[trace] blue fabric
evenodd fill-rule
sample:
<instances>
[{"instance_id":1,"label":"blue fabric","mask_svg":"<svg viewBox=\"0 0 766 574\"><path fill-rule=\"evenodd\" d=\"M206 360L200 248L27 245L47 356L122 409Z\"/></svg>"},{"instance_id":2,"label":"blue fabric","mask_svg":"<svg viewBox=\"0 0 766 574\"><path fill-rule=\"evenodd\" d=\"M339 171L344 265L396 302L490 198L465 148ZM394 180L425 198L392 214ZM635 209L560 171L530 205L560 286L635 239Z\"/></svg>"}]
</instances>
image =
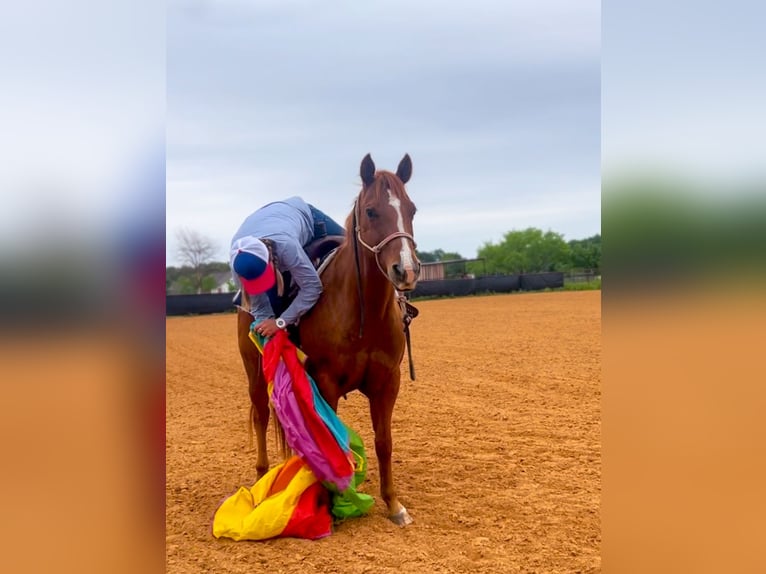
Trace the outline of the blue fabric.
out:
<instances>
[{"instance_id":1,"label":"blue fabric","mask_svg":"<svg viewBox=\"0 0 766 574\"><path fill-rule=\"evenodd\" d=\"M337 235L344 236L345 232L344 228L324 213L312 205L308 203L314 222L314 239L318 239L328 235Z\"/></svg>"},{"instance_id":2,"label":"blue fabric","mask_svg":"<svg viewBox=\"0 0 766 574\"><path fill-rule=\"evenodd\" d=\"M261 238L269 238L275 241L285 237L289 238L301 247L306 245L312 240L313 224L312 214L308 205L298 196L267 204L248 216L234 235L232 243L241 237L250 236Z\"/></svg>"},{"instance_id":3,"label":"blue fabric","mask_svg":"<svg viewBox=\"0 0 766 574\"><path fill-rule=\"evenodd\" d=\"M321 395L315 382L311 376L307 373L307 377L311 386L314 398L314 407L317 413L326 425L341 447L346 451L350 451L350 439L348 431L337 415Z\"/></svg>"}]
</instances>

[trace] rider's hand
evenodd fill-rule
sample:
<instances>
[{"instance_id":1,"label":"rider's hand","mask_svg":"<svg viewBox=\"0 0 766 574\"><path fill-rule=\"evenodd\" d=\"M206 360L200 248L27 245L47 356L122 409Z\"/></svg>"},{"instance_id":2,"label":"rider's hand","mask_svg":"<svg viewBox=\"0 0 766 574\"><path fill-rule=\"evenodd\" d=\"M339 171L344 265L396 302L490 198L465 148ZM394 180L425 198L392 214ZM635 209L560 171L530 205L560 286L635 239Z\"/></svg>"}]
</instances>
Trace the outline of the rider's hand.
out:
<instances>
[{"instance_id":1,"label":"rider's hand","mask_svg":"<svg viewBox=\"0 0 766 574\"><path fill-rule=\"evenodd\" d=\"M273 336L279 329L274 318L270 318L261 322L256 328L257 333L268 338Z\"/></svg>"}]
</instances>

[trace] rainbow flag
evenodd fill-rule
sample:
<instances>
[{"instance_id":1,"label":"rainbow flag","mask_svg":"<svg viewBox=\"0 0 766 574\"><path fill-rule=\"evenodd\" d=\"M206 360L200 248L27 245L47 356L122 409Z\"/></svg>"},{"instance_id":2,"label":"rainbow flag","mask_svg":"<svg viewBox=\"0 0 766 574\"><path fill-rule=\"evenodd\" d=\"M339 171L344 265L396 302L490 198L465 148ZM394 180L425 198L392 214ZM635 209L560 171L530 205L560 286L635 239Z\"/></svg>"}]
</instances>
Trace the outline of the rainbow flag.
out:
<instances>
[{"instance_id":1,"label":"rainbow flag","mask_svg":"<svg viewBox=\"0 0 766 574\"><path fill-rule=\"evenodd\" d=\"M368 512L374 502L371 496L355 492L366 476L366 455L361 438L351 429L345 426L322 397L314 381L306 372L304 366L306 356L290 342L285 331L280 331L267 341L256 334L252 323L250 336L263 355L263 369L267 380L270 399L285 434L287 444L297 455L270 471L250 489L242 487L233 495L225 500L216 512L213 523L213 534L218 538L223 536L237 540L262 540L279 536L290 536L315 539L331 534L332 516L342 519L359 516Z\"/></svg>"},{"instance_id":2,"label":"rainbow flag","mask_svg":"<svg viewBox=\"0 0 766 574\"><path fill-rule=\"evenodd\" d=\"M263 355L263 368L269 387L269 394L276 414L284 430L288 446L305 461L319 480L334 486L339 491L343 491L350 485L354 472L354 459L350 449L349 436L344 426L320 394L316 385L304 368L305 356L290 342L286 332L281 330L265 344Z\"/></svg>"}]
</instances>

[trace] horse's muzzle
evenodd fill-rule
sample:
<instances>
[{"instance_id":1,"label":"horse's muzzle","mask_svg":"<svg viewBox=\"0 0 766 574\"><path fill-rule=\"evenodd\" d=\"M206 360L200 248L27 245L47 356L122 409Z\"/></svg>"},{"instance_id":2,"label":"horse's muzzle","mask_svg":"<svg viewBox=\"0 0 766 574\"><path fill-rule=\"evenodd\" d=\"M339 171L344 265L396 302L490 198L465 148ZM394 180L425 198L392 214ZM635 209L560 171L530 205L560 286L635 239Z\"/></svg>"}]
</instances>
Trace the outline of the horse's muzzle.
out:
<instances>
[{"instance_id":1,"label":"horse's muzzle","mask_svg":"<svg viewBox=\"0 0 766 574\"><path fill-rule=\"evenodd\" d=\"M399 263L392 265L389 271L389 277L397 290L404 292L405 291L412 291L415 287L419 278L420 268L420 264L419 262L410 267L405 267Z\"/></svg>"}]
</instances>

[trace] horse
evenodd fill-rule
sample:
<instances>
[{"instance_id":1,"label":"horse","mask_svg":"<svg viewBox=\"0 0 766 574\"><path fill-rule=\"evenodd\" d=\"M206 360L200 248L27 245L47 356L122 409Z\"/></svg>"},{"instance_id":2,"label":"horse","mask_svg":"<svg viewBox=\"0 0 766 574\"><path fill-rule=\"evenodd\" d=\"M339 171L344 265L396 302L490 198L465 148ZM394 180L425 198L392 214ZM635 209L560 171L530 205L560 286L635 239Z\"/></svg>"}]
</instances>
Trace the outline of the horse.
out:
<instances>
[{"instance_id":1,"label":"horse","mask_svg":"<svg viewBox=\"0 0 766 574\"><path fill-rule=\"evenodd\" d=\"M323 292L315 306L301 318L298 327L300 345L308 357L306 368L315 381L322 396L336 413L340 397L357 389L368 397L380 477L380 494L387 507L389 519L401 527L412 523L412 518L399 500L392 476L392 413L400 389L400 368L405 346L403 322L403 294L415 288L420 272L420 263L416 254L412 223L416 210L404 187L412 174L412 163L408 153L401 159L396 172L378 171L368 153L359 165L362 187L345 222L345 238L322 272ZM256 431L257 445L256 471L259 479L269 468L266 441L269 412L267 389L260 363L260 355L248 336L252 317L241 308L238 312L238 339L240 352L249 383L253 427Z\"/></svg>"}]
</instances>

